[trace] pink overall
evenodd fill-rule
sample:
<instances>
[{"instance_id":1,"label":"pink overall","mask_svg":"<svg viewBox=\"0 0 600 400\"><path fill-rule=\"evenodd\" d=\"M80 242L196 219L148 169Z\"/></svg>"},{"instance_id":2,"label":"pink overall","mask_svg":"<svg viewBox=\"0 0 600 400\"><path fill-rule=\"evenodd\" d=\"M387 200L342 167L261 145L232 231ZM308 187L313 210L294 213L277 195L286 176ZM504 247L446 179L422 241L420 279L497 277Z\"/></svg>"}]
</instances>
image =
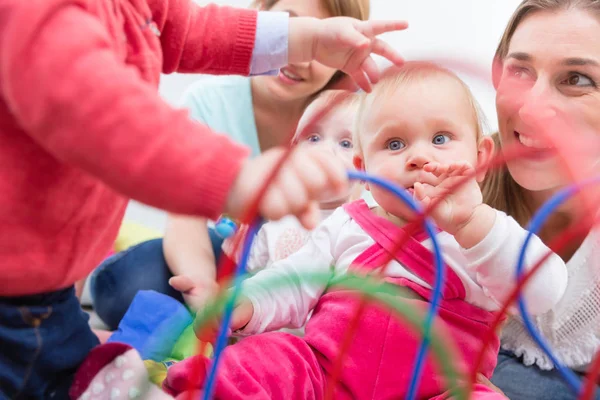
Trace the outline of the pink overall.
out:
<instances>
[{"instance_id":1,"label":"pink overall","mask_svg":"<svg viewBox=\"0 0 600 400\"><path fill-rule=\"evenodd\" d=\"M222 355L214 399L262 399L291 400L322 399L341 344L360 302L359 294L354 291L336 288L323 295L306 327L306 336L302 338L280 332L265 333L246 338L226 349ZM404 399L407 391L421 338L398 315L376 303L371 303L366 306L354 335L352 345L345 357L342 372L335 391L334 400ZM449 267L439 314L433 329L455 343L463 361L454 360L455 366L466 373L473 364L482 344L481 339L487 331L493 319L493 314L465 302L465 289L457 275ZM344 206L347 212L376 243L359 256L354 263L362 272L379 268L389 257L389 252L406 232L389 221L373 214L362 200ZM423 231L409 237L405 245L394 255L396 260L432 286L434 279L433 255L421 243L426 237ZM165 382L165 389L174 395L190 388L190 368L195 363L199 364L203 375L208 369L210 360L199 356L174 365L171 369ZM418 394L419 399L441 398L446 389L443 377L436 368L431 349L423 372ZM432 291L403 278L386 278L386 281L412 289L417 295L402 299L426 313ZM499 341L497 337L488 347L481 373L489 379L496 364ZM477 385L473 398L506 399L502 396L481 385Z\"/></svg>"}]
</instances>

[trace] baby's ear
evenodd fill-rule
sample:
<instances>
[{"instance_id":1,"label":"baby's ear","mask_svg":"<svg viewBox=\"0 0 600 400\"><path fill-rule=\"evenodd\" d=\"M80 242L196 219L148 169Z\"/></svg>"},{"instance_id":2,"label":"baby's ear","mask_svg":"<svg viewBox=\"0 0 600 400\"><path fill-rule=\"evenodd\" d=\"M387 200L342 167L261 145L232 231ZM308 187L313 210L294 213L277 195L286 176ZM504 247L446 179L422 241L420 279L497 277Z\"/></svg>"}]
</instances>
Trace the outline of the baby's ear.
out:
<instances>
[{"instance_id":1,"label":"baby's ear","mask_svg":"<svg viewBox=\"0 0 600 400\"><path fill-rule=\"evenodd\" d=\"M353 164L356 169L356 170L364 172L365 170L364 166L364 162L361 156L360 156L356 154L353 157ZM364 182L364 186L366 190L370 190L368 183Z\"/></svg>"},{"instance_id":2,"label":"baby's ear","mask_svg":"<svg viewBox=\"0 0 600 400\"><path fill-rule=\"evenodd\" d=\"M477 164L478 168L483 165L487 166L476 174L476 178L477 182L481 183L485 179L488 169L487 165L489 164L494 156L495 152L495 147L494 140L489 136L483 136L480 140L478 146L478 151Z\"/></svg>"}]
</instances>

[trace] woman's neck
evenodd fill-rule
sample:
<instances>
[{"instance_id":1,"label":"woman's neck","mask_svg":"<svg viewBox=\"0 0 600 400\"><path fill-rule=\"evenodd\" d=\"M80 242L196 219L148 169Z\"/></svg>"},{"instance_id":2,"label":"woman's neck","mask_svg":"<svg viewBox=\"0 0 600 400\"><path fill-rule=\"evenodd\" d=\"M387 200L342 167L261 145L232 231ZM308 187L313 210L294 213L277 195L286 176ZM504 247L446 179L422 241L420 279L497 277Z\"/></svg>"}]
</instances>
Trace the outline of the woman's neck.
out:
<instances>
[{"instance_id":1,"label":"woman's neck","mask_svg":"<svg viewBox=\"0 0 600 400\"><path fill-rule=\"evenodd\" d=\"M257 77L251 79L251 86L253 106L258 137L261 151L264 151L276 146L287 145L298 122L310 100L308 99L285 101L275 98L268 93L267 89L259 83L258 79L264 79L268 77Z\"/></svg>"}]
</instances>

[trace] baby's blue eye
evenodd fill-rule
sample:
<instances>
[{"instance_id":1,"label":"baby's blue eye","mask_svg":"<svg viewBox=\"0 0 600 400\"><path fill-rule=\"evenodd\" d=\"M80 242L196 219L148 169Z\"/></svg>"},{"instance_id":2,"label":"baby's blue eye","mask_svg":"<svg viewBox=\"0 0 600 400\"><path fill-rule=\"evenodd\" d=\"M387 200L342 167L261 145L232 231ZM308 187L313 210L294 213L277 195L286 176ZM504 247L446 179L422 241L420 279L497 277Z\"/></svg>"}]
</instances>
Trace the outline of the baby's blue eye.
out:
<instances>
[{"instance_id":1,"label":"baby's blue eye","mask_svg":"<svg viewBox=\"0 0 600 400\"><path fill-rule=\"evenodd\" d=\"M387 147L389 150L396 151L401 149L405 147L405 144L400 140L396 139L388 142Z\"/></svg>"},{"instance_id":2,"label":"baby's blue eye","mask_svg":"<svg viewBox=\"0 0 600 400\"><path fill-rule=\"evenodd\" d=\"M353 148L353 144L351 140L346 139L339 141L339 144L342 148L349 149Z\"/></svg>"},{"instance_id":3,"label":"baby's blue eye","mask_svg":"<svg viewBox=\"0 0 600 400\"><path fill-rule=\"evenodd\" d=\"M315 134L308 136L306 140L309 142L311 142L315 143L320 141L321 139L321 137L319 135Z\"/></svg>"},{"instance_id":4,"label":"baby's blue eye","mask_svg":"<svg viewBox=\"0 0 600 400\"><path fill-rule=\"evenodd\" d=\"M445 134L437 134L433 139L432 143L437 145L441 145L445 144L451 140L449 136Z\"/></svg>"}]
</instances>

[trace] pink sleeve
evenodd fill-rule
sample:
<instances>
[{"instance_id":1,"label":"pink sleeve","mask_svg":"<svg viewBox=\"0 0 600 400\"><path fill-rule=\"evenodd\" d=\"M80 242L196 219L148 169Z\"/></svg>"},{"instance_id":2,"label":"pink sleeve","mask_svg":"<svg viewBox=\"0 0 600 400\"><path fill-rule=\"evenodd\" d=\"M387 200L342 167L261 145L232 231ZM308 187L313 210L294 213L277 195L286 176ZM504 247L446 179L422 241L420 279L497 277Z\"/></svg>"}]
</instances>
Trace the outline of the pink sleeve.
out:
<instances>
[{"instance_id":1,"label":"pink sleeve","mask_svg":"<svg viewBox=\"0 0 600 400\"><path fill-rule=\"evenodd\" d=\"M257 11L248 9L217 6L213 4L203 7L196 5L192 0L148 0L154 19L161 33L161 42L164 55L163 72L168 73L177 71L182 72L200 72L214 74L232 74L249 75L252 55L255 41L257 21Z\"/></svg>"},{"instance_id":2,"label":"pink sleeve","mask_svg":"<svg viewBox=\"0 0 600 400\"><path fill-rule=\"evenodd\" d=\"M206 126L190 121L185 112L172 110L158 95L153 87L141 80L136 69L125 65L115 54L107 31L100 21L77 6L65 6L24 25L25 15L15 17L3 32L0 63L0 93L20 127L40 146L61 161L80 168L127 196L171 212L200 215L213 218L221 213L229 191L249 150L235 144L225 136L215 134Z\"/></svg>"}]
</instances>

